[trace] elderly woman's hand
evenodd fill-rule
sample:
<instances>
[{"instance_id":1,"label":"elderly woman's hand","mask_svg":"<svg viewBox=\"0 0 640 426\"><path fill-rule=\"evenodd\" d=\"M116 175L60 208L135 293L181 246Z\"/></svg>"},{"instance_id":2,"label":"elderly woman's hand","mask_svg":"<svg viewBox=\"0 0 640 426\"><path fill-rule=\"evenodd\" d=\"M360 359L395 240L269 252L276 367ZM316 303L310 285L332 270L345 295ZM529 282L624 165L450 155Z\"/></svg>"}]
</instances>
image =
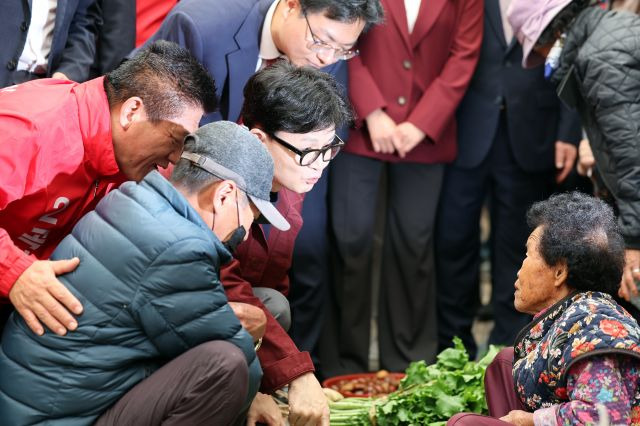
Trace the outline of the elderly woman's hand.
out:
<instances>
[{"instance_id":1,"label":"elderly woman's hand","mask_svg":"<svg viewBox=\"0 0 640 426\"><path fill-rule=\"evenodd\" d=\"M500 418L503 421L514 425L521 426L533 426L534 424L533 418L533 414L525 411L519 410L511 410L507 415Z\"/></svg>"}]
</instances>

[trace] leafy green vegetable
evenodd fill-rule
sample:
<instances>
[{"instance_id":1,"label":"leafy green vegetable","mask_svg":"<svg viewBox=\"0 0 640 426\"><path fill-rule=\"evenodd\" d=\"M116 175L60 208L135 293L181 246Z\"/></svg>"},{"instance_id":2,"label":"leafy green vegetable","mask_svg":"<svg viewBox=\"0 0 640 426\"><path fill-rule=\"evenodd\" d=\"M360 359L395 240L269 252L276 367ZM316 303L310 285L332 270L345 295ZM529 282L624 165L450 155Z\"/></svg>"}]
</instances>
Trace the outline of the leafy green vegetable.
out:
<instances>
[{"instance_id":1,"label":"leafy green vegetable","mask_svg":"<svg viewBox=\"0 0 640 426\"><path fill-rule=\"evenodd\" d=\"M359 426L370 426L371 424L369 413L370 413L372 400L365 398L347 398L336 402L330 403L330 424L336 426L348 425Z\"/></svg>"},{"instance_id":2,"label":"leafy green vegetable","mask_svg":"<svg viewBox=\"0 0 640 426\"><path fill-rule=\"evenodd\" d=\"M441 367L445 367L451 370L463 368L469 361L468 355L461 340L457 336L453 340L454 344L454 348L449 348L442 351L437 357L437 365L440 365Z\"/></svg>"},{"instance_id":3,"label":"leafy green vegetable","mask_svg":"<svg viewBox=\"0 0 640 426\"><path fill-rule=\"evenodd\" d=\"M438 355L436 364L428 365L423 361L414 362L407 368L405 377L400 383L399 389L385 397L376 400L358 398L355 406L351 401L355 398L348 398L331 404L331 425L338 426L348 424L352 425L407 426L422 425L443 426L450 417L461 412L487 413L484 389L484 376L486 368L501 348L492 345L486 355L478 362L469 361L468 355L460 339L456 337L453 341L455 346L443 351Z\"/></svg>"}]
</instances>

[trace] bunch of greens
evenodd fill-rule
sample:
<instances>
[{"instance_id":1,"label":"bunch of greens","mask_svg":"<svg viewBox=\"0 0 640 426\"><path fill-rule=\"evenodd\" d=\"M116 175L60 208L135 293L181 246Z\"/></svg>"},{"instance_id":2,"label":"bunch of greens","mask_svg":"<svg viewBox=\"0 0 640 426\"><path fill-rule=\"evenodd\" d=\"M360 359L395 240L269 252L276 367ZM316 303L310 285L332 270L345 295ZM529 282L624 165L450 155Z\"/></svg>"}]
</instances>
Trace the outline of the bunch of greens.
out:
<instances>
[{"instance_id":1,"label":"bunch of greens","mask_svg":"<svg viewBox=\"0 0 640 426\"><path fill-rule=\"evenodd\" d=\"M492 345L487 354L478 362L469 361L468 355L460 339L454 337L454 348L446 349L437 356L437 363L427 366L424 361L413 362L406 371L406 377L401 381L399 389L386 397L375 400L360 399L352 404L350 398L331 404L331 425L351 424L356 425L376 424L380 426L413 425L444 425L449 418L455 414L462 412L487 413L484 390L484 375L486 368L500 349ZM369 415L369 423L363 423L365 414ZM342 410L341 402L345 407L349 405L348 409ZM354 421L349 422L351 414Z\"/></svg>"},{"instance_id":2,"label":"bunch of greens","mask_svg":"<svg viewBox=\"0 0 640 426\"><path fill-rule=\"evenodd\" d=\"M372 415L374 415L373 406L374 400L370 398L347 398L334 402L330 402L330 426L368 426L372 425Z\"/></svg>"},{"instance_id":3,"label":"bunch of greens","mask_svg":"<svg viewBox=\"0 0 640 426\"><path fill-rule=\"evenodd\" d=\"M461 412L487 413L484 389L484 372L499 350L496 346L491 346L488 352L479 362L469 361L468 355L460 339L454 337L454 348L446 349L437 356L437 363L427 366L424 361L413 362L406 371L406 377L401 381L399 390L391 394L383 401L376 405L376 423L381 426L402 425L444 425L451 416Z\"/></svg>"}]
</instances>

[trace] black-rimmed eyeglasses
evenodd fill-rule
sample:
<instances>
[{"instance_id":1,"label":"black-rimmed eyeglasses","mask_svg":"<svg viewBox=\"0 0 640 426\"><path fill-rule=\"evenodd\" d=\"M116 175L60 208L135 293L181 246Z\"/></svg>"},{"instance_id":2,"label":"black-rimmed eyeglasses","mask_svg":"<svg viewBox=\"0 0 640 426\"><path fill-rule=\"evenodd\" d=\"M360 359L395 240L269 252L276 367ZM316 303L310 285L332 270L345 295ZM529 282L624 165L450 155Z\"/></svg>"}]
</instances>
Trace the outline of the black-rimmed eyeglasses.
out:
<instances>
[{"instance_id":1,"label":"black-rimmed eyeglasses","mask_svg":"<svg viewBox=\"0 0 640 426\"><path fill-rule=\"evenodd\" d=\"M345 143L336 133L333 143L319 149L310 149L300 150L297 148L274 134L269 136L279 144L296 154L298 157L298 161L301 166L308 166L313 163L321 156L323 161L328 162L332 160L338 153Z\"/></svg>"},{"instance_id":2,"label":"black-rimmed eyeglasses","mask_svg":"<svg viewBox=\"0 0 640 426\"><path fill-rule=\"evenodd\" d=\"M307 45L308 49L316 53L331 52L334 59L339 60L346 60L350 59L359 54L358 49L349 49L347 50L339 48L334 47L328 43L318 38L314 33L311 27L307 17L306 13L302 13L306 21L308 29L312 39Z\"/></svg>"}]
</instances>

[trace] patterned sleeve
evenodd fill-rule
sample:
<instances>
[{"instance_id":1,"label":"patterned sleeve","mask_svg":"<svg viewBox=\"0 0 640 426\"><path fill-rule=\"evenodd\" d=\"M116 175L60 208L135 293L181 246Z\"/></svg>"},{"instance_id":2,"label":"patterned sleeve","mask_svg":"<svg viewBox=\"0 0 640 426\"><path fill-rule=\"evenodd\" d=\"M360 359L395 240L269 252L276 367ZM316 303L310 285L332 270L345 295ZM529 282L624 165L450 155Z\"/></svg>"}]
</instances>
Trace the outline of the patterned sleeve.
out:
<instances>
[{"instance_id":1,"label":"patterned sleeve","mask_svg":"<svg viewBox=\"0 0 640 426\"><path fill-rule=\"evenodd\" d=\"M631 417L631 402L638 376L638 372L636 368L629 369L626 362L621 364L618 357L610 355L590 357L573 365L567 373L567 390L568 402L534 411L534 426L599 425L601 420L606 420L601 424L629 424ZM603 419L606 414L609 420Z\"/></svg>"}]
</instances>

